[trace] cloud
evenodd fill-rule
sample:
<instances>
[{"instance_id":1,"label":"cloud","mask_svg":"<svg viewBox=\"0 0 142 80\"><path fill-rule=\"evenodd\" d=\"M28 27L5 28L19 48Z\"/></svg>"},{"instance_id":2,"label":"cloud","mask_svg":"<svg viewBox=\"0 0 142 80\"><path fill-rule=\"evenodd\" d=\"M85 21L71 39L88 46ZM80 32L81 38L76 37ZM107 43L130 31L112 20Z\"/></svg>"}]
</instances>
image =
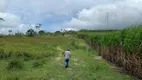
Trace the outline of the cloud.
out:
<instances>
[{"instance_id":1,"label":"cloud","mask_svg":"<svg viewBox=\"0 0 142 80\"><path fill-rule=\"evenodd\" d=\"M18 17L16 22L14 23L19 23L16 25L19 26L21 24L27 23L29 24L42 23L47 25L48 23L48 28L41 28L44 29L52 31L59 30L62 28L64 28L62 24L61 23L72 18L78 11L83 9L85 8L89 8L100 3L103 4L108 2L105 0L95 0L97 1L91 0L59 0L41 0L43 1L37 0L13 0L15 1L9 0L8 5L9 6L7 12L20 17ZM14 18L13 21L15 20ZM109 0L111 1L113 0ZM18 28L20 27L16 27Z\"/></svg>"},{"instance_id":2,"label":"cloud","mask_svg":"<svg viewBox=\"0 0 142 80\"><path fill-rule=\"evenodd\" d=\"M79 31L75 28L66 28L62 30L69 31Z\"/></svg>"},{"instance_id":3,"label":"cloud","mask_svg":"<svg viewBox=\"0 0 142 80\"><path fill-rule=\"evenodd\" d=\"M99 5L91 8L89 9L84 9L78 12L77 17L78 18L72 18L72 20L70 21L65 22L64 25L68 26L69 27L81 29L121 29L128 26L137 24L141 24L142 22L142 1L140 0L123 0L119 1L115 2L117 3L109 4ZM107 20L108 20L108 25L109 25L107 28ZM107 19L107 15L108 15L108 19Z\"/></svg>"},{"instance_id":4,"label":"cloud","mask_svg":"<svg viewBox=\"0 0 142 80\"><path fill-rule=\"evenodd\" d=\"M10 6L8 10L9 12L23 17L20 17L26 21L28 20L28 21L32 23L35 22L42 22L47 19L52 17L52 18L56 19L56 15L57 16L63 17L61 16L70 17L68 18L74 17L76 13L80 10L84 9L85 8L91 8L93 6L97 6L95 5L101 4L112 3L113 0L105 1L107 0L94 0L96 1L92 0L59 0L61 1L57 0L41 0L43 1L39 0L13 0L15 1L10 0L9 5Z\"/></svg>"},{"instance_id":5,"label":"cloud","mask_svg":"<svg viewBox=\"0 0 142 80\"><path fill-rule=\"evenodd\" d=\"M0 0L0 12L5 12L8 6L8 4L7 0Z\"/></svg>"},{"instance_id":6,"label":"cloud","mask_svg":"<svg viewBox=\"0 0 142 80\"><path fill-rule=\"evenodd\" d=\"M30 25L28 24L24 24L21 19L21 16L20 16L7 12L8 6L8 0L0 0L0 18L3 18L4 20L5 21L0 21L0 34L9 34L9 32L7 31L12 30L12 32L13 34L17 32L21 32L25 33L28 29L33 28L31 29L36 29L34 27L35 25L34 24Z\"/></svg>"},{"instance_id":7,"label":"cloud","mask_svg":"<svg viewBox=\"0 0 142 80\"><path fill-rule=\"evenodd\" d=\"M12 33L21 32L25 33L28 29L33 28L31 29L36 29L34 27L35 25L34 24L30 25L26 24L22 24L20 17L16 15L9 13L0 13L0 16L6 21L0 21L0 34L9 34L9 32L7 31L12 30Z\"/></svg>"},{"instance_id":8,"label":"cloud","mask_svg":"<svg viewBox=\"0 0 142 80\"><path fill-rule=\"evenodd\" d=\"M1 21L1 25L5 27L5 28L10 27L18 27L16 26L20 25L20 17L17 16L9 13L0 13L0 16L6 21Z\"/></svg>"},{"instance_id":9,"label":"cloud","mask_svg":"<svg viewBox=\"0 0 142 80\"><path fill-rule=\"evenodd\" d=\"M27 22L28 21L30 23L42 22L47 19L53 17L51 18L57 19L54 17L59 16L72 17L75 13L84 8L88 8L92 6L95 2L92 0L59 0L61 1L57 0L41 0L43 1L37 0L18 0L12 1L12 0L8 3L11 3L8 5L12 7L9 7L8 12L15 14L19 16L23 19L23 21Z\"/></svg>"},{"instance_id":10,"label":"cloud","mask_svg":"<svg viewBox=\"0 0 142 80\"><path fill-rule=\"evenodd\" d=\"M5 22L1 22L0 25L3 28L0 28L0 32L8 34L8 30L12 29L13 33L18 31L25 32L26 32L27 29L31 28L28 24L33 24L39 23L43 24L42 30L43 29L45 29L49 31L54 31L64 29L106 29L110 28L113 29L120 28L118 29L134 24L138 24L142 23L142 1L140 0L13 0L0 0L0 17L2 17L6 20ZM110 27L106 28L107 18L106 19L108 11L109 12L108 16L108 20L109 26ZM34 25L32 25L32 28L33 28Z\"/></svg>"}]
</instances>

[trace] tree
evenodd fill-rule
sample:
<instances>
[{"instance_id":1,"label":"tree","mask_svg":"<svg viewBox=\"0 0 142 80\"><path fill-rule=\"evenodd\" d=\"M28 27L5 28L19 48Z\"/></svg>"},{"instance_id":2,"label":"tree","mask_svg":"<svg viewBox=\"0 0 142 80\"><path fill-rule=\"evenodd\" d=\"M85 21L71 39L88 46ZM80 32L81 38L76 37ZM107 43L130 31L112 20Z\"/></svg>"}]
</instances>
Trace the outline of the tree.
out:
<instances>
[{"instance_id":1,"label":"tree","mask_svg":"<svg viewBox=\"0 0 142 80\"><path fill-rule=\"evenodd\" d=\"M24 33L17 31L19 32L15 33L15 36L21 36L19 37L24 36Z\"/></svg>"},{"instance_id":2,"label":"tree","mask_svg":"<svg viewBox=\"0 0 142 80\"><path fill-rule=\"evenodd\" d=\"M7 31L9 32L9 36L12 32L12 30Z\"/></svg>"},{"instance_id":3,"label":"tree","mask_svg":"<svg viewBox=\"0 0 142 80\"><path fill-rule=\"evenodd\" d=\"M6 21L4 19L0 17L0 21Z\"/></svg>"},{"instance_id":4,"label":"tree","mask_svg":"<svg viewBox=\"0 0 142 80\"><path fill-rule=\"evenodd\" d=\"M6 21L4 19L0 17L0 21ZM1 26L0 25L0 27L1 27Z\"/></svg>"},{"instance_id":5,"label":"tree","mask_svg":"<svg viewBox=\"0 0 142 80\"><path fill-rule=\"evenodd\" d=\"M46 33L44 30L40 30L38 33L38 34L43 35Z\"/></svg>"},{"instance_id":6,"label":"tree","mask_svg":"<svg viewBox=\"0 0 142 80\"><path fill-rule=\"evenodd\" d=\"M60 31L56 31L55 34L61 34L61 32Z\"/></svg>"},{"instance_id":7,"label":"tree","mask_svg":"<svg viewBox=\"0 0 142 80\"><path fill-rule=\"evenodd\" d=\"M53 33L49 32L44 33L47 35L53 35Z\"/></svg>"},{"instance_id":8,"label":"tree","mask_svg":"<svg viewBox=\"0 0 142 80\"><path fill-rule=\"evenodd\" d=\"M42 25L43 24L36 24L35 28L37 29L37 33L38 32L40 28Z\"/></svg>"},{"instance_id":9,"label":"tree","mask_svg":"<svg viewBox=\"0 0 142 80\"><path fill-rule=\"evenodd\" d=\"M27 36L32 37L36 35L36 31L32 30L34 29L30 29L26 32Z\"/></svg>"},{"instance_id":10,"label":"tree","mask_svg":"<svg viewBox=\"0 0 142 80\"><path fill-rule=\"evenodd\" d=\"M59 31L57 31L53 34L56 35L61 35L61 32Z\"/></svg>"}]
</instances>

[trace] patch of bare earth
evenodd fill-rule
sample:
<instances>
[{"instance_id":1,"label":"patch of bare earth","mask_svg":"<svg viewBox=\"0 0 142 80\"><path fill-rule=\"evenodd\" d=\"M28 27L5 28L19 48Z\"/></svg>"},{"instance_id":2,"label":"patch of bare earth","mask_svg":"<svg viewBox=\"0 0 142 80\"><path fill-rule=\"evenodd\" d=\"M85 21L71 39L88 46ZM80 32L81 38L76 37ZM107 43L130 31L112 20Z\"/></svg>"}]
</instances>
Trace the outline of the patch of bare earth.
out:
<instances>
[{"instance_id":1,"label":"patch of bare earth","mask_svg":"<svg viewBox=\"0 0 142 80\"><path fill-rule=\"evenodd\" d=\"M57 62L63 62L63 59L60 57L56 57L58 58L55 58Z\"/></svg>"},{"instance_id":2,"label":"patch of bare earth","mask_svg":"<svg viewBox=\"0 0 142 80\"><path fill-rule=\"evenodd\" d=\"M75 65L79 65L81 64L75 63L73 64Z\"/></svg>"},{"instance_id":3,"label":"patch of bare earth","mask_svg":"<svg viewBox=\"0 0 142 80\"><path fill-rule=\"evenodd\" d=\"M67 68L67 70L72 70L72 68Z\"/></svg>"},{"instance_id":4,"label":"patch of bare earth","mask_svg":"<svg viewBox=\"0 0 142 80\"><path fill-rule=\"evenodd\" d=\"M57 50L62 51L61 47L59 46L58 45Z\"/></svg>"},{"instance_id":5,"label":"patch of bare earth","mask_svg":"<svg viewBox=\"0 0 142 80\"><path fill-rule=\"evenodd\" d=\"M54 59L58 62L63 62L62 53L60 53L59 52L58 57L57 57ZM59 45L57 48L58 51L62 51L61 47Z\"/></svg>"},{"instance_id":6,"label":"patch of bare earth","mask_svg":"<svg viewBox=\"0 0 142 80\"><path fill-rule=\"evenodd\" d=\"M100 56L95 56L94 59L97 60L102 60L104 59Z\"/></svg>"}]
</instances>

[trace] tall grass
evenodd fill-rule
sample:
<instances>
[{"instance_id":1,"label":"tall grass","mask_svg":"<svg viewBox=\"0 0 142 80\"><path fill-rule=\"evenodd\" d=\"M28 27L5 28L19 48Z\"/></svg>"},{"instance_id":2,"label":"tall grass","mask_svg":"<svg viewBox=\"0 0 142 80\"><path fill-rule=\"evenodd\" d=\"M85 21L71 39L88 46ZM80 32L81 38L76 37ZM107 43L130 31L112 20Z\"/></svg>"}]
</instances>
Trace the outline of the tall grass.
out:
<instances>
[{"instance_id":1,"label":"tall grass","mask_svg":"<svg viewBox=\"0 0 142 80\"><path fill-rule=\"evenodd\" d=\"M140 26L136 26L122 30L116 32L103 34L96 34L92 35L85 33L87 34L79 34L79 37L81 37L87 40L91 46L95 48L100 54L104 58L109 61L114 63L118 66L123 68L124 70L125 71L129 73L142 79L142 25L138 25Z\"/></svg>"},{"instance_id":2,"label":"tall grass","mask_svg":"<svg viewBox=\"0 0 142 80\"><path fill-rule=\"evenodd\" d=\"M18 38L13 36L12 37L8 37L0 38L0 59L4 59L14 57L16 58L21 57L33 59L33 58L37 58L48 57L56 55L57 49L55 48L59 45L65 43L63 42L69 39L67 39L63 40L62 37L45 37L47 36L43 37L45 36L39 37L41 36L31 38L29 37L18 37Z\"/></svg>"},{"instance_id":3,"label":"tall grass","mask_svg":"<svg viewBox=\"0 0 142 80\"><path fill-rule=\"evenodd\" d=\"M29 38L31 37L15 37L13 36L11 37L0 38L0 48L2 53L2 57L0 60L0 65L1 63L0 70L0 80L132 80L134 79L127 75L121 75L121 74L117 72L112 70L109 65L105 62L100 60L94 60L93 58L96 53L92 48L85 49L88 47L84 40L63 36L65 37L57 36L40 36ZM67 49L71 49L72 55L70 62L70 68L65 70L64 65L64 58L62 54L63 50Z\"/></svg>"}]
</instances>

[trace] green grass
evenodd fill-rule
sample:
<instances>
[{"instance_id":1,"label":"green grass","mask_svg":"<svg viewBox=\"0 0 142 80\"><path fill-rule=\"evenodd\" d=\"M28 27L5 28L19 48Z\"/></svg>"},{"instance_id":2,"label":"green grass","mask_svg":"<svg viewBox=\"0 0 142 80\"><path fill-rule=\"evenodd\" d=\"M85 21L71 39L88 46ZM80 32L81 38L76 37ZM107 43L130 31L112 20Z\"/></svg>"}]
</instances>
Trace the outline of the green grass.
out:
<instances>
[{"instance_id":1,"label":"green grass","mask_svg":"<svg viewBox=\"0 0 142 80\"><path fill-rule=\"evenodd\" d=\"M74 39L67 37L47 37L41 36L43 37L32 37L34 38L20 37L21 38L12 37L0 38L0 49L2 49L7 52L11 51L16 53L12 53L14 54L19 54L15 52L24 52L26 51L33 55L38 56L42 56L39 54L46 53L46 52L49 53L55 54L55 55L47 57L43 57L43 56L37 59L33 58L35 59L25 60L24 58L26 57L21 57L17 59L19 60L19 59L23 61L23 68L19 70L20 69L8 70L7 68L8 64L13 60L18 58L17 57L10 57L5 59L1 59L0 62L0 80L134 80L133 78L127 75L121 74L118 72L110 68L110 66L106 61L100 60L95 60L94 57L97 56L97 53L93 50L90 48L86 48L88 47L84 41L79 39ZM64 66L64 58L62 54L61 53L67 48L71 49L72 55L70 63L70 67L69 69L65 69ZM73 45L72 40L76 41L75 42ZM40 64L39 65L39 66L36 65Z\"/></svg>"}]
</instances>

